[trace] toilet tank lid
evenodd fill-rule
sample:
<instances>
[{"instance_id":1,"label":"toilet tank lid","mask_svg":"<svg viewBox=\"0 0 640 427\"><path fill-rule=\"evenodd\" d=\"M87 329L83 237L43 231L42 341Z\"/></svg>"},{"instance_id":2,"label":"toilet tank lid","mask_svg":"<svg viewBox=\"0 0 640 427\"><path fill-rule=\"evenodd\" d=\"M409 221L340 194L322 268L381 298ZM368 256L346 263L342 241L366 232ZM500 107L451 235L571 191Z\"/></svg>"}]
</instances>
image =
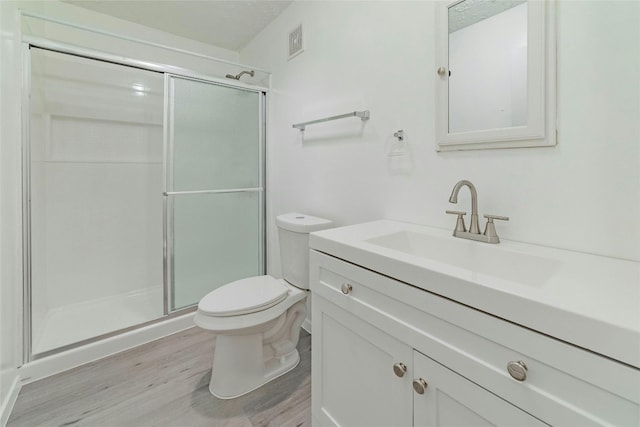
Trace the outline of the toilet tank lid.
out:
<instances>
[{"instance_id":1,"label":"toilet tank lid","mask_svg":"<svg viewBox=\"0 0 640 427\"><path fill-rule=\"evenodd\" d=\"M277 226L286 230L301 233L309 233L315 231L323 230L331 227L332 221L325 219L308 215L295 212L288 213L277 216L276 221Z\"/></svg>"}]
</instances>

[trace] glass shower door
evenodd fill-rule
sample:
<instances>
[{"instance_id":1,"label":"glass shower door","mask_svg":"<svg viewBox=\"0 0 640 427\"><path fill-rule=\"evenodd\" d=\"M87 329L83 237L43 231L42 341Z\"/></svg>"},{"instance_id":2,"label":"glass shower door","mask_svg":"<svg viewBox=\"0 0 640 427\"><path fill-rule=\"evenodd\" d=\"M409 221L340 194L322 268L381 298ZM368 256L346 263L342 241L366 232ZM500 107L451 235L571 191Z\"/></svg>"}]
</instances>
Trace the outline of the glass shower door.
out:
<instances>
[{"instance_id":1,"label":"glass shower door","mask_svg":"<svg viewBox=\"0 0 640 427\"><path fill-rule=\"evenodd\" d=\"M263 93L203 81L172 76L168 80L169 104L166 202L168 218L168 252L169 312L195 304L207 293L231 281L264 273L264 252L263 133Z\"/></svg>"}]
</instances>

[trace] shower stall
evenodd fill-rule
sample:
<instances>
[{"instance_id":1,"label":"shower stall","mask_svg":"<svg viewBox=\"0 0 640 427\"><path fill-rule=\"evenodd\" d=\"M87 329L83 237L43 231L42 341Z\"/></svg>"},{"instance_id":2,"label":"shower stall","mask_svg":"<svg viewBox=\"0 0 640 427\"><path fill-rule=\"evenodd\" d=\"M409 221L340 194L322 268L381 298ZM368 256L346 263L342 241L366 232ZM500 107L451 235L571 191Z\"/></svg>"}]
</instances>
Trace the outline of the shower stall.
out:
<instances>
[{"instance_id":1,"label":"shower stall","mask_svg":"<svg viewBox=\"0 0 640 427\"><path fill-rule=\"evenodd\" d=\"M159 66L119 58L45 46L25 45L26 116L24 159L25 240L25 342L29 361L191 311L203 295L230 281L265 273L264 189L265 89L164 70Z\"/></svg>"}]
</instances>

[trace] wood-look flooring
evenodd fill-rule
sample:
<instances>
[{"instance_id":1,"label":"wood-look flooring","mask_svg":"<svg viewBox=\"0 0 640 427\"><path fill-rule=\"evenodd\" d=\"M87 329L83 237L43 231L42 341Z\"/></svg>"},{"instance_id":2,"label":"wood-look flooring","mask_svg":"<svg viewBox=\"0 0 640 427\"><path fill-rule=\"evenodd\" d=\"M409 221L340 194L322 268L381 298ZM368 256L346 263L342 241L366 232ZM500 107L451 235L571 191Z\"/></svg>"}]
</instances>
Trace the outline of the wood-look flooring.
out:
<instances>
[{"instance_id":1,"label":"wood-look flooring","mask_svg":"<svg viewBox=\"0 0 640 427\"><path fill-rule=\"evenodd\" d=\"M301 359L300 364L291 372L244 396L229 400L216 399L208 390L214 343L214 335L196 327L138 347L29 384L22 388L7 427L31 426L70 426L119 427L170 426L191 427L204 426L245 427L311 427L310 400L311 336L302 329L298 348Z\"/></svg>"}]
</instances>

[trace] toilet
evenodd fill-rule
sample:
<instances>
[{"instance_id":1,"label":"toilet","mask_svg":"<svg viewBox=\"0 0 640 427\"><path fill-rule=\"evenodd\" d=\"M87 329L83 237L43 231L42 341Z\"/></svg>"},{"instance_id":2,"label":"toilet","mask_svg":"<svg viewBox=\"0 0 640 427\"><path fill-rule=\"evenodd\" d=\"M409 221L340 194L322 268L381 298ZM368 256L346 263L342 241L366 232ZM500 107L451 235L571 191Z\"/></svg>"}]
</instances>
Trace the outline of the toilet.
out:
<instances>
[{"instance_id":1,"label":"toilet","mask_svg":"<svg viewBox=\"0 0 640 427\"><path fill-rule=\"evenodd\" d=\"M331 227L332 221L298 213L290 213L277 216L276 221L278 231L283 279L276 279L268 275L251 277L231 282L207 294L199 303L194 319L197 326L215 333L216 339L209 390L215 396L222 399L231 399L245 394L286 373L296 367L300 359L296 348L301 326L307 314L306 299L309 287L308 244L309 233Z\"/></svg>"}]
</instances>

